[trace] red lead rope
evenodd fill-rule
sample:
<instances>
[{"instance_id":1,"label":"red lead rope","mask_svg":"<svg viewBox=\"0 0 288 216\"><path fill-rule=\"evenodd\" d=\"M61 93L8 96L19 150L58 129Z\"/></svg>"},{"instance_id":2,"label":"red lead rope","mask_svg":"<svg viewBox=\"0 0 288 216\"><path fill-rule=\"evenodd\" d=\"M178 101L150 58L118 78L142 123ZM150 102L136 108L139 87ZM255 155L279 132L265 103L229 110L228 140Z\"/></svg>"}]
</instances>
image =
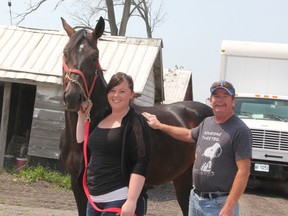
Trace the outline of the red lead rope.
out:
<instances>
[{"instance_id":1,"label":"red lead rope","mask_svg":"<svg viewBox=\"0 0 288 216\"><path fill-rule=\"evenodd\" d=\"M84 191L88 200L93 208L98 211L101 212L113 212L121 214L121 208L115 208L99 209L95 204L92 199L91 200L90 194L88 190L87 183L87 167L88 163L87 150L87 142L89 133L90 121L88 120L86 120L85 127L85 132L83 148L84 160L85 166L83 178L83 182L82 180ZM136 216L135 214L134 216Z\"/></svg>"}]
</instances>

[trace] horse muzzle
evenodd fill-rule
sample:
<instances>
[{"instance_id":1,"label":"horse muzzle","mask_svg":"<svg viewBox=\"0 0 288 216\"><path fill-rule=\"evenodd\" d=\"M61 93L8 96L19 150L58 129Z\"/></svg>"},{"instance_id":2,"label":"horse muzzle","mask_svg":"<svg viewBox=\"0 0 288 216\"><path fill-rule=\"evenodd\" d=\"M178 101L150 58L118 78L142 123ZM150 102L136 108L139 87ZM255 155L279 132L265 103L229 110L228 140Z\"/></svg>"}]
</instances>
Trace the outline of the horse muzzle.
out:
<instances>
[{"instance_id":1,"label":"horse muzzle","mask_svg":"<svg viewBox=\"0 0 288 216\"><path fill-rule=\"evenodd\" d=\"M80 110L82 104L85 99L83 95L83 94L76 92L72 93L66 92L64 92L63 99L64 106L66 111L76 112Z\"/></svg>"}]
</instances>

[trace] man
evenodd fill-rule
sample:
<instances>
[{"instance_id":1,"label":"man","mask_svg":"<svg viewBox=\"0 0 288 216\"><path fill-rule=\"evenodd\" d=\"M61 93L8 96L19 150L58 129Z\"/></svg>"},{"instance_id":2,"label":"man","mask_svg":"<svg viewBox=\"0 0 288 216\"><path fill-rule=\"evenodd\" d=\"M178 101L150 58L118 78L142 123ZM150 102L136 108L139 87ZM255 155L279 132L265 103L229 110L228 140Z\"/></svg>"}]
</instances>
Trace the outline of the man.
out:
<instances>
[{"instance_id":1,"label":"man","mask_svg":"<svg viewBox=\"0 0 288 216\"><path fill-rule=\"evenodd\" d=\"M232 84L226 81L220 81L212 84L210 91L211 92L210 101L213 110L214 116L205 118L199 126L191 130L186 128L176 127L164 124L158 121L157 117L148 113L143 113L143 116L147 119L150 126L155 129L159 129L177 139L187 142L197 141L195 162L193 168L193 188L190 193L189 210L189 216L199 215L204 216L211 215L230 216L239 214L239 209L238 202L246 187L250 173L250 165L252 154L252 136L248 127L234 114L235 98L235 90Z\"/></svg>"}]
</instances>

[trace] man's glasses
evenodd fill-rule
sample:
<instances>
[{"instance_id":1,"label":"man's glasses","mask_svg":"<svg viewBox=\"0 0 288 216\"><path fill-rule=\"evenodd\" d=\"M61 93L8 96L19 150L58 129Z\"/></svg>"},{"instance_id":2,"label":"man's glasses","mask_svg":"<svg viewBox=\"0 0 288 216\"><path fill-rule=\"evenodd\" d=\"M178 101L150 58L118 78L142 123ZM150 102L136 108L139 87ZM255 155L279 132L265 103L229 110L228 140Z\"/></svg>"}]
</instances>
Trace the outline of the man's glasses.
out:
<instances>
[{"instance_id":1,"label":"man's glasses","mask_svg":"<svg viewBox=\"0 0 288 216\"><path fill-rule=\"evenodd\" d=\"M223 80L221 81L214 82L210 88L210 91L212 95L217 89L221 88L226 90L231 96L235 95L235 90L232 84L226 81Z\"/></svg>"}]
</instances>

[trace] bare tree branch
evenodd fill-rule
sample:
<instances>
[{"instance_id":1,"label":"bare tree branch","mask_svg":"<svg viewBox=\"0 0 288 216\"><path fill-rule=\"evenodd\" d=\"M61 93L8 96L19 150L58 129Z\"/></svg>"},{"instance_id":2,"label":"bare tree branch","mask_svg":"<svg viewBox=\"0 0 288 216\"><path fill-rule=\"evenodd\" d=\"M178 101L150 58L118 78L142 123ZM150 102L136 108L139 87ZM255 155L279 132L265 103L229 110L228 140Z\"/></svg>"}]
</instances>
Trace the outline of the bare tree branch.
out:
<instances>
[{"instance_id":1,"label":"bare tree branch","mask_svg":"<svg viewBox=\"0 0 288 216\"><path fill-rule=\"evenodd\" d=\"M96 21L98 20L99 16L99 15L103 10L105 14L107 10L107 9L105 0L99 0L97 1L93 0L89 0L81 1L75 0L73 4L74 5L69 8L69 13L72 19L75 21L76 25L75 29L79 28L83 28L94 29Z\"/></svg>"},{"instance_id":2,"label":"bare tree branch","mask_svg":"<svg viewBox=\"0 0 288 216\"><path fill-rule=\"evenodd\" d=\"M35 3L34 3L30 0L30 2L26 4L28 5L26 6L28 6L25 12L19 14L14 18L18 19L19 17L19 21L15 24L18 25L25 20L26 17L31 14L37 10L46 2L48 2L48 0L40 0ZM61 3L65 1L66 0L58 0L57 4L55 5L54 10L56 10L61 4Z\"/></svg>"},{"instance_id":3,"label":"bare tree branch","mask_svg":"<svg viewBox=\"0 0 288 216\"><path fill-rule=\"evenodd\" d=\"M163 2L166 0L161 0L161 5L160 3L159 9L152 10L152 6L153 0L80 0L73 0L70 7L67 9L69 13L73 20L77 23L74 28L81 28L85 27L91 29L93 29L95 25L95 21L97 20L99 16L103 16L109 24L109 33L112 35L118 35L125 36L129 19L133 16L139 18L144 21L147 35L148 38L152 37L152 33L155 27L161 24L164 20L165 14L163 14ZM43 6L45 2L48 2L48 0L33 0L37 3L32 3L32 0L31 0L25 12L20 14L17 16L20 20L17 25L21 23L26 17ZM58 0L55 6L54 10L55 10L66 0ZM122 21L117 21L117 18ZM156 12L154 15L154 10Z\"/></svg>"},{"instance_id":4,"label":"bare tree branch","mask_svg":"<svg viewBox=\"0 0 288 216\"><path fill-rule=\"evenodd\" d=\"M164 4L164 0L162 0L159 6L160 7L156 9L156 13L157 14L153 15L152 5L153 1L151 0L142 0L136 1L138 0L133 0L132 3L134 7L132 10L134 12L133 16L138 16L144 21L146 29L147 36L148 38L152 37L152 31L153 33L155 27L159 26L164 20L166 15L167 14L163 13ZM137 10L137 13L134 11Z\"/></svg>"}]
</instances>

